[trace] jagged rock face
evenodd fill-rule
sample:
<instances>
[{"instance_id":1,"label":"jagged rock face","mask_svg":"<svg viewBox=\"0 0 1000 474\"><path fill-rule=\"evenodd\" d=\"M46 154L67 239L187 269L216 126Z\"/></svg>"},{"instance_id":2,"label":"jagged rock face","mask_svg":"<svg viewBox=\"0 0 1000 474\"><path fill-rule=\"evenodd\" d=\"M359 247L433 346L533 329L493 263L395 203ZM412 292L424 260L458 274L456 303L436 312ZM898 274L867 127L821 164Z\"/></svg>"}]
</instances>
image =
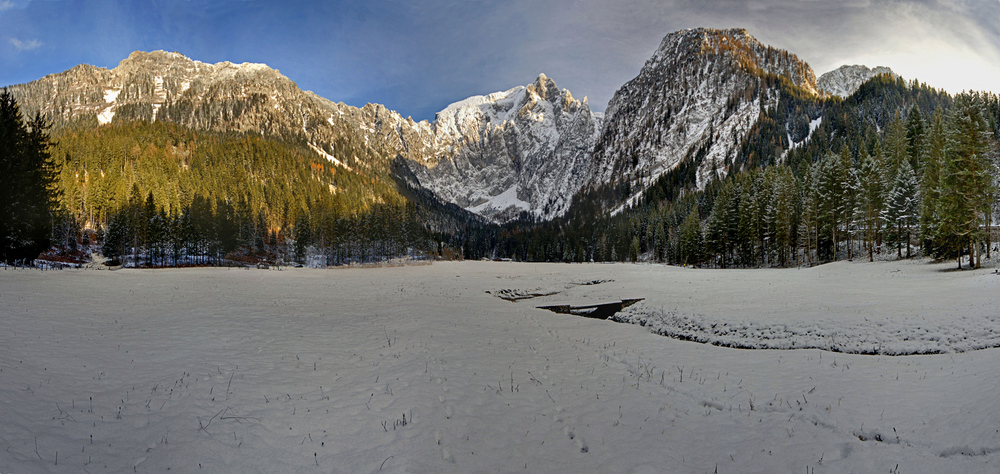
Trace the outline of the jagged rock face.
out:
<instances>
[{"instance_id":1,"label":"jagged rock face","mask_svg":"<svg viewBox=\"0 0 1000 474\"><path fill-rule=\"evenodd\" d=\"M759 118L761 110L777 103L778 89L769 89L762 78L767 75L782 76L807 93L817 93L815 75L810 67L793 54L763 45L742 29L725 30L694 29L668 34L637 76L616 92L606 110L604 128L594 150L594 159L597 164L590 183L597 185L615 181L625 181L634 184L633 189L642 189L686 159L699 159L699 185L703 186L716 170L725 174L728 159L732 158L742 139Z\"/></svg>"},{"instance_id":2,"label":"jagged rock face","mask_svg":"<svg viewBox=\"0 0 1000 474\"><path fill-rule=\"evenodd\" d=\"M197 129L223 131L235 130L285 135L295 129L288 104L303 94L294 83L265 65L245 63L238 65L226 62L212 65L190 60L179 53L157 52L135 52L111 70L84 65L14 88L27 112L40 111L57 125L95 118L100 125L117 120L161 120L175 122Z\"/></svg>"},{"instance_id":3,"label":"jagged rock face","mask_svg":"<svg viewBox=\"0 0 1000 474\"><path fill-rule=\"evenodd\" d=\"M578 102L567 89L560 91L554 82L543 74L532 84L484 96L477 96L455 103L438 113L430 130L434 140L419 143L424 146L421 153L409 153L409 168L422 186L431 190L441 199L498 221L507 221L524 211L538 218L549 219L563 214L569 207L572 197L584 184L591 169L590 153L601 126L601 114L591 112L586 99Z\"/></svg>"},{"instance_id":4,"label":"jagged rock face","mask_svg":"<svg viewBox=\"0 0 1000 474\"><path fill-rule=\"evenodd\" d=\"M894 77L899 77L890 68L882 66L876 67L872 69L862 65L844 65L837 69L823 74L816 83L821 92L845 98L853 94L865 82L877 75L882 74L888 74Z\"/></svg>"}]
</instances>

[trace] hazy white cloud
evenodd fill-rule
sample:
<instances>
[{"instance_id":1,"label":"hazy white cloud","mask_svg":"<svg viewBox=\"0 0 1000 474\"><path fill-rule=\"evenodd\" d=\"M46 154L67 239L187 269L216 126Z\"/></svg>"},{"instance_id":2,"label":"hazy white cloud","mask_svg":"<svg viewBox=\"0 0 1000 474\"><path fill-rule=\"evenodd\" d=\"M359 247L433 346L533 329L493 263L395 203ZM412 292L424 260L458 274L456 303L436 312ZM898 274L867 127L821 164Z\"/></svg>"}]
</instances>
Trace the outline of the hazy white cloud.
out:
<instances>
[{"instance_id":1,"label":"hazy white cloud","mask_svg":"<svg viewBox=\"0 0 1000 474\"><path fill-rule=\"evenodd\" d=\"M13 47L19 51L28 51L36 49L40 47L43 44L36 39L24 41L17 38L10 38L9 42Z\"/></svg>"}]
</instances>

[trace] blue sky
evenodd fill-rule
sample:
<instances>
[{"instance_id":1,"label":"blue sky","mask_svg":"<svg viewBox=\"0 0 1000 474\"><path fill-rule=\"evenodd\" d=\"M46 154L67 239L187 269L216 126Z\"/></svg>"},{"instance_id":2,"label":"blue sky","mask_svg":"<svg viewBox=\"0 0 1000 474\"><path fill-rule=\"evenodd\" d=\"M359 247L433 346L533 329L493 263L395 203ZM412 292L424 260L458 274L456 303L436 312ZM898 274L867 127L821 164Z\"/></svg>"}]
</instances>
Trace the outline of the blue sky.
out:
<instances>
[{"instance_id":1,"label":"blue sky","mask_svg":"<svg viewBox=\"0 0 1000 474\"><path fill-rule=\"evenodd\" d=\"M261 62L279 70L299 85L331 100L359 106L367 102L381 103L415 119L429 119L451 102L528 83L543 72L579 98L589 96L592 109L603 110L616 89L635 75L666 33L689 27L744 27L764 43L792 51L812 65L818 75L842 64L886 65L903 75L955 92L965 89L1000 91L1000 0L862 0L826 1L804 0L706 1L684 0L522 0L296 1L270 2L251 0L94 0L83 2L60 0L0 0L0 85L23 83L85 63L112 69L133 50L174 50L200 62Z\"/></svg>"}]
</instances>

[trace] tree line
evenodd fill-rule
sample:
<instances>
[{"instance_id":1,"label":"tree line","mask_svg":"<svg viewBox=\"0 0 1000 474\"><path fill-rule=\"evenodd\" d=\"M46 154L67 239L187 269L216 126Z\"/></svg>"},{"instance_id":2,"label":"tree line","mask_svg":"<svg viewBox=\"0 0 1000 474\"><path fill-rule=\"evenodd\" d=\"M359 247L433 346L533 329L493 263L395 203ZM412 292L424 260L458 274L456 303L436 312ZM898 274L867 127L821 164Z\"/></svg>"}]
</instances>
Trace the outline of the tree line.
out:
<instances>
[{"instance_id":1,"label":"tree line","mask_svg":"<svg viewBox=\"0 0 1000 474\"><path fill-rule=\"evenodd\" d=\"M402 257L419 257L432 247L418 221L415 205L375 205L362 212L344 216L319 204L299 216L294 226L275 229L269 226L263 210L253 208L245 198L235 204L223 199L212 199L199 195L177 213L171 213L157 203L151 191L144 200L135 184L127 205L113 214L106 229L101 228L97 239L103 242L101 252L115 264L129 262L136 266L226 265L262 263L311 263L319 266L377 262Z\"/></svg>"}]
</instances>

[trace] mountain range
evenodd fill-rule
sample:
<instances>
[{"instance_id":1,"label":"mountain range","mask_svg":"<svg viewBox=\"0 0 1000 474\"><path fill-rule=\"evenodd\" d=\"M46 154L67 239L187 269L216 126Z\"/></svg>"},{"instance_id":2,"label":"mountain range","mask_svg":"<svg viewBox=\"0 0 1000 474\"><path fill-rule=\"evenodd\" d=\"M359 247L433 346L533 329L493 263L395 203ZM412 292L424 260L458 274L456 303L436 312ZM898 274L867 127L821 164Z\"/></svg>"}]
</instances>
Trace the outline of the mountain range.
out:
<instances>
[{"instance_id":1,"label":"mountain range","mask_svg":"<svg viewBox=\"0 0 1000 474\"><path fill-rule=\"evenodd\" d=\"M55 130L90 129L139 121L170 123L200 131L246 133L304 145L337 168L383 181L399 183L499 223L521 218L546 221L565 214L582 191L613 187L623 190L601 205L610 213L638 200L655 180L685 163L693 165L698 188L742 166L740 151L768 111L790 94L812 97L846 97L875 74L892 74L888 68L843 67L817 78L810 66L793 54L761 44L745 30L690 29L668 34L638 74L615 93L603 114L592 111L586 98L579 100L542 73L530 84L456 102L436 114L434 121L415 121L376 103L354 108L303 90L278 71L261 64L202 63L168 51L135 52L112 69L83 65L11 88L25 115L40 113L53 122ZM817 125L818 111L798 111L780 147L786 151L806 140ZM347 140L355 147L337 146Z\"/></svg>"}]
</instances>

